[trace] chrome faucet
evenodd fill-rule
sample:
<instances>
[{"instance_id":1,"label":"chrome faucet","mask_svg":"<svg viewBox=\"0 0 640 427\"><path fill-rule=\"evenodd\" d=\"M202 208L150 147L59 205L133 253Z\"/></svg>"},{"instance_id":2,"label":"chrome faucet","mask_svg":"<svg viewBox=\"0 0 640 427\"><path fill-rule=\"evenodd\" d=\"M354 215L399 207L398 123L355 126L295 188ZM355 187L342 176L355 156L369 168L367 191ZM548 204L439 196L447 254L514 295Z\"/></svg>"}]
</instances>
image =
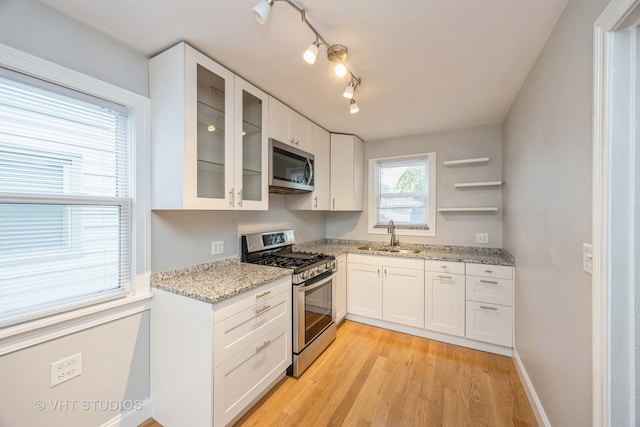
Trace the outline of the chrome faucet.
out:
<instances>
[{"instance_id":1,"label":"chrome faucet","mask_svg":"<svg viewBox=\"0 0 640 427\"><path fill-rule=\"evenodd\" d=\"M396 232L395 225L392 219L390 219L388 225L388 233L390 233L390 244L393 248L393 246L398 246L400 245L399 238L396 234Z\"/></svg>"}]
</instances>

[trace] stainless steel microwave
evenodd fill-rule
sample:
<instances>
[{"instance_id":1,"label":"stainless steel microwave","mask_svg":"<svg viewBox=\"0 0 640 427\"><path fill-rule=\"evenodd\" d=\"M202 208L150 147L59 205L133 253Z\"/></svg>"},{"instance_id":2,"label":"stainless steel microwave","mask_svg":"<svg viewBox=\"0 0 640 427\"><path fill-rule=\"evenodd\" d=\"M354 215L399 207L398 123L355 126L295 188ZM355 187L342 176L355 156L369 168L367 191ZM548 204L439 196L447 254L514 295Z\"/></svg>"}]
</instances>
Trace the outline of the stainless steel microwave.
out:
<instances>
[{"instance_id":1,"label":"stainless steel microwave","mask_svg":"<svg viewBox=\"0 0 640 427\"><path fill-rule=\"evenodd\" d=\"M314 155L289 145L273 139L269 139L269 192L282 194L301 193L310 192L314 190Z\"/></svg>"}]
</instances>

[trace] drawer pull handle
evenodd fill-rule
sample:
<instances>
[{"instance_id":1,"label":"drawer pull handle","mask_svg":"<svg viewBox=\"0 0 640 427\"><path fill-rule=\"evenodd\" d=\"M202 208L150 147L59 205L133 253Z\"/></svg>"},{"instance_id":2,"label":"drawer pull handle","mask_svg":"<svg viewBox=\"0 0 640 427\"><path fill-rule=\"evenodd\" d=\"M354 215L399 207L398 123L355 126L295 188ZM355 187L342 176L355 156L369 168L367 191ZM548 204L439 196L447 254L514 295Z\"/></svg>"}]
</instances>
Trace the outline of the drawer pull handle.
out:
<instances>
[{"instance_id":1,"label":"drawer pull handle","mask_svg":"<svg viewBox=\"0 0 640 427\"><path fill-rule=\"evenodd\" d=\"M271 305L267 305L265 306L259 310L256 311L256 315L258 315L270 309L271 307Z\"/></svg>"},{"instance_id":2,"label":"drawer pull handle","mask_svg":"<svg viewBox=\"0 0 640 427\"><path fill-rule=\"evenodd\" d=\"M448 266L444 265L440 267L443 269L447 269L447 267Z\"/></svg>"},{"instance_id":3,"label":"drawer pull handle","mask_svg":"<svg viewBox=\"0 0 640 427\"><path fill-rule=\"evenodd\" d=\"M256 354L263 350L267 347L269 346L269 344L273 341L269 340L267 341L265 341L261 346L257 347L256 348Z\"/></svg>"},{"instance_id":4,"label":"drawer pull handle","mask_svg":"<svg viewBox=\"0 0 640 427\"><path fill-rule=\"evenodd\" d=\"M490 274L494 272L491 270L485 270L485 273L489 273Z\"/></svg>"},{"instance_id":5,"label":"drawer pull handle","mask_svg":"<svg viewBox=\"0 0 640 427\"><path fill-rule=\"evenodd\" d=\"M447 280L451 280L452 278L452 276L448 276L438 275L437 277L440 279Z\"/></svg>"},{"instance_id":6,"label":"drawer pull handle","mask_svg":"<svg viewBox=\"0 0 640 427\"><path fill-rule=\"evenodd\" d=\"M266 291L260 294L256 295L256 299L258 299L266 296L270 294L272 292L270 291Z\"/></svg>"},{"instance_id":7,"label":"drawer pull handle","mask_svg":"<svg viewBox=\"0 0 640 427\"><path fill-rule=\"evenodd\" d=\"M494 281L484 280L480 280L480 283L496 285L498 285L498 282Z\"/></svg>"},{"instance_id":8,"label":"drawer pull handle","mask_svg":"<svg viewBox=\"0 0 640 427\"><path fill-rule=\"evenodd\" d=\"M485 306L481 305L480 308L486 310L498 311L499 310L495 307Z\"/></svg>"}]
</instances>

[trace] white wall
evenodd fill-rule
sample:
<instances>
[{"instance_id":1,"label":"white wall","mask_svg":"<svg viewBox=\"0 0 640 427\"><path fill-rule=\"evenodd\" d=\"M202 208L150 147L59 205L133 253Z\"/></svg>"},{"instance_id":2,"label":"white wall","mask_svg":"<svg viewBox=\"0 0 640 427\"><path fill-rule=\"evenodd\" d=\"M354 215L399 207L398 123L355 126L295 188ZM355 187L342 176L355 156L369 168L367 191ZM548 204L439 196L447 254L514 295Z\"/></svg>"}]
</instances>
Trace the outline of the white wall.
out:
<instances>
[{"instance_id":1,"label":"white wall","mask_svg":"<svg viewBox=\"0 0 640 427\"><path fill-rule=\"evenodd\" d=\"M11 353L0 357L0 426L12 427L47 425L51 427L82 426L98 426L115 418L122 412L120 408L128 409L139 405L149 397L149 311L137 314ZM82 353L82 375L50 389L49 383L49 367L51 363L77 353Z\"/></svg>"},{"instance_id":2,"label":"white wall","mask_svg":"<svg viewBox=\"0 0 640 427\"><path fill-rule=\"evenodd\" d=\"M148 63L147 58L67 17L60 14L33 0L0 0L0 43L4 44L139 94L148 96Z\"/></svg>"},{"instance_id":3,"label":"white wall","mask_svg":"<svg viewBox=\"0 0 640 427\"><path fill-rule=\"evenodd\" d=\"M504 247L516 258L516 348L552 425L559 426L591 426L591 276L582 271L582 242L591 242L591 188L593 23L609 0L570 0L567 6L516 99L503 126L504 148L504 177L507 184L504 188Z\"/></svg>"},{"instance_id":4,"label":"white wall","mask_svg":"<svg viewBox=\"0 0 640 427\"><path fill-rule=\"evenodd\" d=\"M0 356L0 425L9 427L31 425L65 426L74 425L99 425L112 419L122 412L117 405L125 400L143 400L149 398L149 317L147 312L95 326L84 323L89 329L77 332L62 328L60 337ZM146 58L63 16L32 0L0 0L0 43L4 44L145 96L148 94L148 67ZM78 352L83 353L83 375L53 388L49 388L49 364ZM83 410L79 404L84 400L115 401L115 411ZM74 410L67 406L67 410L53 411L51 404L58 401L78 401ZM34 407L36 400L43 400L48 407L40 412ZM74 322L74 328L84 326L81 322ZM32 339L38 339L34 334L26 335Z\"/></svg>"},{"instance_id":5,"label":"white wall","mask_svg":"<svg viewBox=\"0 0 640 427\"><path fill-rule=\"evenodd\" d=\"M502 170L502 138L500 125L494 125L383 140L365 142L365 199L363 212L329 212L326 218L327 238L380 241L388 241L388 235L369 234L367 221L368 193L368 159L421 153L436 152L437 160L437 207L486 206L498 206L498 213L446 213L436 213L436 237L417 237L401 236L401 242L471 246L502 247L502 188L454 189L455 182L496 181L501 180ZM489 163L469 166L444 166L442 161L463 159L489 156ZM489 245L483 245L475 243L475 232L489 233Z\"/></svg>"},{"instance_id":6,"label":"white wall","mask_svg":"<svg viewBox=\"0 0 640 427\"><path fill-rule=\"evenodd\" d=\"M152 216L152 271L157 272L207 262L218 259L240 255L240 236L243 234L284 229L294 229L297 243L323 239L325 235L324 212L286 211L286 200L284 195L269 194L269 211L153 211ZM224 240L224 254L211 256L211 241Z\"/></svg>"}]
</instances>

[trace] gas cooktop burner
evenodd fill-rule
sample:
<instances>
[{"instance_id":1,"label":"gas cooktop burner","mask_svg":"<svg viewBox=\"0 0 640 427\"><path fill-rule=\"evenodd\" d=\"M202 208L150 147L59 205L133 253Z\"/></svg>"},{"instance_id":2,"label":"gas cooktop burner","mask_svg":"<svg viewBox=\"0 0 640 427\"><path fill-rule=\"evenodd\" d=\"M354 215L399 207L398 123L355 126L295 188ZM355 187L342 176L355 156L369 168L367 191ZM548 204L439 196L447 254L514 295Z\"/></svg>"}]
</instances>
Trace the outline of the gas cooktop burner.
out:
<instances>
[{"instance_id":1,"label":"gas cooktop burner","mask_svg":"<svg viewBox=\"0 0 640 427\"><path fill-rule=\"evenodd\" d=\"M242 236L242 261L267 266L293 269L293 283L298 284L327 272L332 273L335 269L336 265L334 256L315 253L301 252L293 252L292 247L295 242L292 229L278 232L262 233Z\"/></svg>"},{"instance_id":2,"label":"gas cooktop burner","mask_svg":"<svg viewBox=\"0 0 640 427\"><path fill-rule=\"evenodd\" d=\"M303 271L304 267L328 260L332 260L335 258L321 254L309 253L287 252L281 251L282 252L268 254L254 260L251 262L256 264L263 265L294 269L297 272Z\"/></svg>"}]
</instances>

